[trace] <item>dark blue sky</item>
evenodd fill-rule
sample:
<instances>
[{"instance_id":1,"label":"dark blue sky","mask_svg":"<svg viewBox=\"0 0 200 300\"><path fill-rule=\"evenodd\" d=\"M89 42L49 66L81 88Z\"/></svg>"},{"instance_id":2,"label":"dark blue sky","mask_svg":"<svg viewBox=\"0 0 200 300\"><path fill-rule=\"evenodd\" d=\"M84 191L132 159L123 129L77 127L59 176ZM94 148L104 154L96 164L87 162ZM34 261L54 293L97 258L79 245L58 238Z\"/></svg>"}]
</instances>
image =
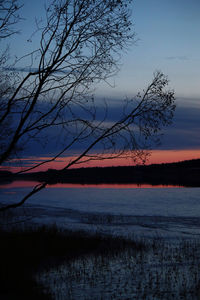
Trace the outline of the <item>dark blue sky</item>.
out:
<instances>
[{"instance_id":1,"label":"dark blue sky","mask_svg":"<svg viewBox=\"0 0 200 300\"><path fill-rule=\"evenodd\" d=\"M194 0L134 0L132 6L132 18L137 36L137 41L127 52L122 55L121 70L116 77L110 79L110 83L115 85L114 89L106 84L100 84L97 88L97 94L101 96L110 96L115 97L129 95L131 96L139 90L143 89L151 81L152 75L155 70L160 70L169 77L171 83L171 87L175 89L176 95L180 97L199 98L200 92L200 0ZM36 35L31 36L35 29L35 19L44 19L44 5L52 1L48 0L25 0L21 13L24 18L18 26L21 30L21 36L12 37L11 42L11 52L20 57L36 47L40 37Z\"/></svg>"},{"instance_id":2,"label":"dark blue sky","mask_svg":"<svg viewBox=\"0 0 200 300\"><path fill-rule=\"evenodd\" d=\"M162 144L158 147L152 146L153 149L162 150L185 150L200 149L200 111L199 100L193 99L181 99L177 99L177 106L174 117L174 121L170 126L163 130L163 136L161 139ZM29 143L27 148L25 148L26 156L47 156L52 155L57 152L60 148L60 141L62 144L62 138L63 136L58 129L54 128L47 131L43 137L48 136L48 147L43 147L42 144L34 141ZM117 106L116 104L118 101L114 99L109 99L112 104L110 107L107 118L107 122L116 121L121 113L121 106ZM83 143L77 144L72 148L72 153L76 152L82 149L87 145ZM101 108L97 116L97 121L102 119L104 112L105 111ZM45 145L45 139L44 142Z\"/></svg>"},{"instance_id":3,"label":"dark blue sky","mask_svg":"<svg viewBox=\"0 0 200 300\"><path fill-rule=\"evenodd\" d=\"M137 36L137 41L122 57L121 70L117 76L110 79L109 83L115 87L113 88L105 83L99 84L96 88L96 94L100 98L124 99L126 96L131 97L144 88L150 83L154 70L160 70L170 78L170 87L174 89L177 100L177 108L173 125L166 129L162 145L160 149L200 149L200 37L200 0L134 0L132 8L133 12L132 16ZM11 53L19 57L31 51L36 46L39 41L37 35L32 37L32 42L27 42L35 28L35 16L39 19L44 17L43 8L45 3L48 4L50 0L25 0L22 12L24 19L20 22L21 35L13 37L10 41L10 47ZM34 144L34 147L30 146L28 154L33 155L47 155L48 149L43 149L38 145ZM113 105L111 116L117 116L119 111L118 105ZM57 135L56 132L52 131L51 136Z\"/></svg>"}]
</instances>

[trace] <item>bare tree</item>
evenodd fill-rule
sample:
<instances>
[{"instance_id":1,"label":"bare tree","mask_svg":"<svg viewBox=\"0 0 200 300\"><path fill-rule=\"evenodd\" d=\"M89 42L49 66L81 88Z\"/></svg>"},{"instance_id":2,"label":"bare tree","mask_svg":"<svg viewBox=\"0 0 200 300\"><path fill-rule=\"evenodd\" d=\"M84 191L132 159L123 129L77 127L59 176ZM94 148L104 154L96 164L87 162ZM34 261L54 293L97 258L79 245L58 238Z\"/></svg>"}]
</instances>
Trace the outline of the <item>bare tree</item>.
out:
<instances>
[{"instance_id":1,"label":"bare tree","mask_svg":"<svg viewBox=\"0 0 200 300\"><path fill-rule=\"evenodd\" d=\"M125 102L118 120L110 121L106 118L109 107L109 103L105 108L105 115L99 119L97 111L99 103L96 102L91 92L92 87L100 81L105 81L111 76L115 75L118 70L118 64L121 52L134 42L135 35L132 31L132 26L130 18L130 5L132 1L118 0L108 0L104 1L96 0L58 0L52 2L46 9L46 22L38 23L36 34L40 34L40 46L24 57L25 60L30 59L30 66L22 69L16 80L12 84L12 89L2 97L2 104L0 108L0 132L6 132L6 140L4 136L0 139L4 141L0 150L0 164L6 162L21 146L25 146L33 139L44 140L44 135L48 137L49 129L61 128L63 134L60 149L51 160L55 159L73 149L74 145L84 143L84 147L81 152L66 165L64 169L71 167L75 164L94 159L106 159L130 154L134 159L144 159L145 151L153 141L158 142L161 128L171 122L174 109L174 92L165 89L169 80L160 72L156 72L152 82L143 92L132 99ZM31 195L47 185L45 183L35 187ZM27 199L27 195L18 205L23 203ZM35 168L42 164L38 164Z\"/></svg>"},{"instance_id":2,"label":"bare tree","mask_svg":"<svg viewBox=\"0 0 200 300\"><path fill-rule=\"evenodd\" d=\"M22 19L19 14L19 11L22 7L17 0L0 0L0 43L13 35L20 32L16 28L17 23ZM5 43L1 45L0 56L0 118L4 111L6 109L9 97L11 97L14 92L14 85L13 87L14 80L10 78L16 78L16 73L10 71L6 71L7 68L9 70L8 62L9 60L9 46ZM0 153L2 153L6 147L8 138L11 134L12 130L11 129L11 116L8 116L5 121L0 128L1 128L0 139Z\"/></svg>"},{"instance_id":3,"label":"bare tree","mask_svg":"<svg viewBox=\"0 0 200 300\"><path fill-rule=\"evenodd\" d=\"M9 37L10 36L16 33L18 33L18 30L15 29L15 25L19 22L20 18L18 12L22 6L23 5L19 5L19 1L17 0L0 0L0 39Z\"/></svg>"}]
</instances>

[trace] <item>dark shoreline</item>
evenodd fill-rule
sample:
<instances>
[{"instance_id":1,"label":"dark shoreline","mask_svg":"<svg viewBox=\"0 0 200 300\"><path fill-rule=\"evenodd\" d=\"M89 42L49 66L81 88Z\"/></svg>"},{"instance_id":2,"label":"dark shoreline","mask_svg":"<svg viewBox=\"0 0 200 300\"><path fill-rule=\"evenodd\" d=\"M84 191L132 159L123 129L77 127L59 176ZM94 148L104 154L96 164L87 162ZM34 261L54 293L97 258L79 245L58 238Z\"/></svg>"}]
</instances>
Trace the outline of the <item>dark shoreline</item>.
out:
<instances>
[{"instance_id":1,"label":"dark shoreline","mask_svg":"<svg viewBox=\"0 0 200 300\"><path fill-rule=\"evenodd\" d=\"M0 171L0 183L7 184L5 183L10 183L16 180L46 182L49 184L63 183L78 184L135 184L168 185L191 187L200 187L200 159L193 160L189 160L180 162L163 164L142 165L134 166L104 167L83 168L75 169L70 169L62 171L58 171L53 169L43 172L26 173L17 175L7 171Z\"/></svg>"}]
</instances>

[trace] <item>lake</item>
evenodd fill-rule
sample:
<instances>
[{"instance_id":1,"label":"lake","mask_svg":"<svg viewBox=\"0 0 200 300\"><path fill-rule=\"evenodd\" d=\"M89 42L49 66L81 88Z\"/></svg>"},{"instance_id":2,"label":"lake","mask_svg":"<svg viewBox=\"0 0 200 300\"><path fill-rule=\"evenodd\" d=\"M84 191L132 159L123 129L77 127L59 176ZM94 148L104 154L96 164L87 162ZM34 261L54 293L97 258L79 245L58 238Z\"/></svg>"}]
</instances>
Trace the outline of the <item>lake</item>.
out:
<instances>
[{"instance_id":1,"label":"lake","mask_svg":"<svg viewBox=\"0 0 200 300\"><path fill-rule=\"evenodd\" d=\"M99 231L106 233L125 235L161 236L166 238L189 237L199 237L200 231L200 188L161 187L161 186L154 187L146 185L138 187L137 185L86 185L58 184L57 185L49 186L29 199L23 207L17 210L20 213L24 214L24 218L30 220L34 223L51 224L56 224L62 227L76 229L82 229L91 231ZM14 182L8 185L2 185L0 189L0 198L2 203L8 203L18 201L34 186L35 182Z\"/></svg>"},{"instance_id":2,"label":"lake","mask_svg":"<svg viewBox=\"0 0 200 300\"><path fill-rule=\"evenodd\" d=\"M131 238L135 241L144 243L145 248L139 250L132 248L115 254L99 255L92 253L88 255L81 255L74 260L68 261L37 273L36 281L52 294L54 300L84 300L103 299L107 300L136 299L164 300L173 299L199 299L200 265L199 241L200 227L200 188L161 187L126 185L81 185L57 184L46 188L28 200L25 205L14 210L15 214L0 220L7 226L9 222L15 226L18 222L27 224L55 224L59 227L75 230L81 230ZM2 203L8 203L20 201L32 188L37 183L33 182L14 182L0 187L0 198Z\"/></svg>"}]
</instances>

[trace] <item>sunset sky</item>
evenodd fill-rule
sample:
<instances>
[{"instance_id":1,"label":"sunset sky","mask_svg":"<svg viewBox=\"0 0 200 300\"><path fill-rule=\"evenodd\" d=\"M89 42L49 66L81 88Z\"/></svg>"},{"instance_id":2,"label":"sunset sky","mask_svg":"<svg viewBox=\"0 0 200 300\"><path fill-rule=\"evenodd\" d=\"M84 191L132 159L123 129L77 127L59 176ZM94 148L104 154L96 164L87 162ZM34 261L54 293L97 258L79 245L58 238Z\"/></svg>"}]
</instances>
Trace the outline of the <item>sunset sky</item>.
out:
<instances>
[{"instance_id":1,"label":"sunset sky","mask_svg":"<svg viewBox=\"0 0 200 300\"><path fill-rule=\"evenodd\" d=\"M109 103L116 103L118 99L122 99L126 97L132 97L138 92L144 89L151 81L153 74L156 70L161 70L170 80L170 87L175 91L177 107L174 120L173 125L165 129L162 144L159 148L156 148L150 161L157 162L177 161L183 159L200 158L200 37L200 0L134 0L132 7L132 16L137 40L133 46L125 53L123 53L121 63L121 70L115 78L110 78L109 83L115 87L113 88L104 83L100 84L96 87L96 95L100 100L106 98ZM35 16L39 19L44 17L43 12L44 4L50 2L43 0L26 0L21 12L24 18L18 26L21 30L20 39L19 35L14 37L10 41L10 46L11 54L19 57L30 51L37 42L37 39L32 38L32 42L28 41L35 28ZM37 143L29 147L27 157L49 157L54 152L54 148L42 149ZM113 108L116 114L119 108L119 106ZM124 161L119 164L130 164L130 161L124 162ZM109 165L112 164L110 160Z\"/></svg>"}]
</instances>

